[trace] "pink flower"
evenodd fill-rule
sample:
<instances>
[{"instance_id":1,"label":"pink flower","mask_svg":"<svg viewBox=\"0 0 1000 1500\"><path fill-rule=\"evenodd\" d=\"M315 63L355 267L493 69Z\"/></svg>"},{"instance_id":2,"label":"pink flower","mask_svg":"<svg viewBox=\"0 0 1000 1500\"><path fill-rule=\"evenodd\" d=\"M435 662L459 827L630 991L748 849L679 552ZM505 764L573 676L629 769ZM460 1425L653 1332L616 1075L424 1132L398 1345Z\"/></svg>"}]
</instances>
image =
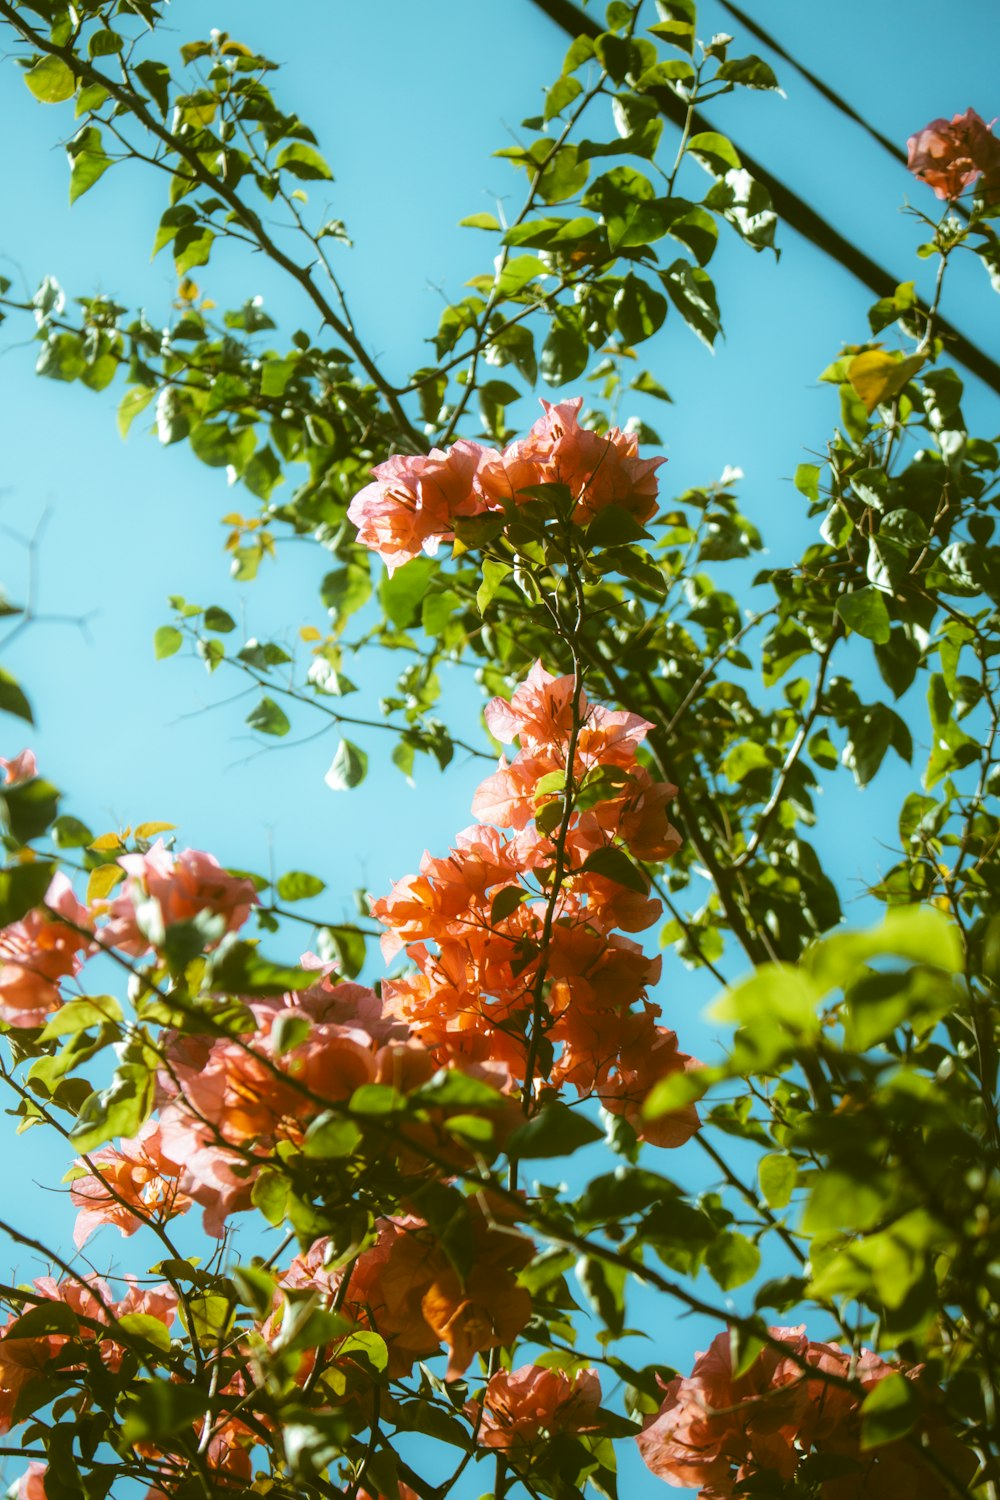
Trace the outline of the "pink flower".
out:
<instances>
[{"instance_id":1,"label":"pink flower","mask_svg":"<svg viewBox=\"0 0 1000 1500\"><path fill-rule=\"evenodd\" d=\"M647 1122L643 1116L643 1106L651 1090L661 1079L701 1067L697 1060L679 1050L675 1031L654 1024L652 1008L648 1008L644 1013L628 1016L613 1077L596 1090L597 1096L610 1112L624 1116L640 1138L660 1147L673 1148L683 1145L699 1128L699 1118L693 1102Z\"/></svg>"},{"instance_id":2,"label":"pink flower","mask_svg":"<svg viewBox=\"0 0 1000 1500\"><path fill-rule=\"evenodd\" d=\"M46 1500L45 1478L48 1466L45 1462L31 1461L27 1470L18 1480L16 1494L17 1500Z\"/></svg>"},{"instance_id":3,"label":"pink flower","mask_svg":"<svg viewBox=\"0 0 1000 1500\"><path fill-rule=\"evenodd\" d=\"M25 780L34 778L37 774L37 763L34 751L26 749L10 760L6 760L0 757L0 769L5 773L4 782L8 785L13 785ZM40 1466L32 1464L32 1469Z\"/></svg>"},{"instance_id":4,"label":"pink flower","mask_svg":"<svg viewBox=\"0 0 1000 1500\"><path fill-rule=\"evenodd\" d=\"M908 167L913 174L930 186L939 199L954 201L985 172L987 179L985 187L989 196L1000 182L1000 142L992 133L992 121L989 125L970 107L963 115L956 114L950 122L943 118L936 119L908 139Z\"/></svg>"},{"instance_id":5,"label":"pink flower","mask_svg":"<svg viewBox=\"0 0 1000 1500\"><path fill-rule=\"evenodd\" d=\"M679 1487L707 1487L712 1495L731 1496L733 1480L757 1465L776 1472L785 1481L793 1476L798 1459L792 1444L808 1402L807 1385L800 1379L784 1384L784 1362L773 1348L764 1349L744 1376L733 1377L729 1331L716 1336L708 1351L697 1355L691 1377L676 1377L666 1385L666 1397L657 1416L648 1419L644 1432L636 1439L643 1460L653 1473ZM803 1357L808 1347L803 1328L771 1328L769 1332ZM776 1385L773 1377L780 1368L783 1374Z\"/></svg>"},{"instance_id":6,"label":"pink flower","mask_svg":"<svg viewBox=\"0 0 1000 1500\"><path fill-rule=\"evenodd\" d=\"M483 451L479 445L462 440L446 452L433 448L428 455L396 455L373 469L374 481L353 497L347 516L358 529L358 540L382 557L390 576L397 567L421 554L435 555L442 540L452 539L454 518L477 514L485 508L482 498L473 491L473 480Z\"/></svg>"},{"instance_id":7,"label":"pink flower","mask_svg":"<svg viewBox=\"0 0 1000 1500\"><path fill-rule=\"evenodd\" d=\"M655 472L665 458L640 459L637 436L613 427L603 434L579 426L578 418L582 396L556 405L543 401L544 415L536 421L523 441L509 445L502 454L484 452L476 478L476 486L490 510L501 507L512 499L522 503L529 498L517 492L538 484L557 483L568 487L573 504L573 519L579 524L587 524L601 510L613 504L629 511L640 521L648 520L655 513L658 488Z\"/></svg>"},{"instance_id":8,"label":"pink flower","mask_svg":"<svg viewBox=\"0 0 1000 1500\"><path fill-rule=\"evenodd\" d=\"M561 1370L529 1365L510 1372L501 1370L492 1376L486 1389L481 1420L479 1402L470 1402L465 1411L473 1422L480 1421L478 1441L485 1447L504 1450L533 1445L558 1433L588 1431L596 1427L601 1394L599 1377L594 1369L581 1370L570 1376Z\"/></svg>"},{"instance_id":9,"label":"pink flower","mask_svg":"<svg viewBox=\"0 0 1000 1500\"><path fill-rule=\"evenodd\" d=\"M131 1140L121 1140L120 1149L109 1146L91 1154L90 1161L98 1172L73 1180L70 1190L71 1201L78 1210L74 1231L74 1242L79 1249L99 1225L112 1224L127 1238L149 1220L160 1223L188 1209L191 1199L179 1190L178 1177L180 1168L163 1154L159 1127L151 1121Z\"/></svg>"},{"instance_id":10,"label":"pink flower","mask_svg":"<svg viewBox=\"0 0 1000 1500\"><path fill-rule=\"evenodd\" d=\"M45 897L45 906L66 918L66 924L40 907L28 912L23 918L0 931L0 1018L20 1026L43 1025L45 1016L61 1006L60 980L77 974L82 966L80 952L91 945L90 936L75 929L88 927L90 920L87 910L77 900L68 879L58 871L52 878Z\"/></svg>"},{"instance_id":11,"label":"pink flower","mask_svg":"<svg viewBox=\"0 0 1000 1500\"><path fill-rule=\"evenodd\" d=\"M194 919L204 912L223 918L223 932L205 944L207 950L217 945L224 933L238 930L247 920L251 908L258 900L252 880L226 872L210 854L189 848L175 857L159 839L145 854L126 854L118 862L129 876L124 892L109 904L107 925L100 932L101 941L134 956L142 956L162 941L158 931ZM141 925L137 913L144 907L148 907Z\"/></svg>"}]
</instances>

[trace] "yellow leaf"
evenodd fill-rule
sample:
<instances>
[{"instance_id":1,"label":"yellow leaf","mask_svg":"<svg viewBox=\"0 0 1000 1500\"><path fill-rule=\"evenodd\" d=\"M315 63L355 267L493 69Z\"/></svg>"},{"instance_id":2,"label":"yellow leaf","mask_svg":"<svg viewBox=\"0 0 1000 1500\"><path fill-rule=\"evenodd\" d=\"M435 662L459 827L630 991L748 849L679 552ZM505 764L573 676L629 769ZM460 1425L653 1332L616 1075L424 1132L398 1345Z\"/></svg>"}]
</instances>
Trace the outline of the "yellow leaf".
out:
<instances>
[{"instance_id":1,"label":"yellow leaf","mask_svg":"<svg viewBox=\"0 0 1000 1500\"><path fill-rule=\"evenodd\" d=\"M100 836L92 842L89 848L94 851L101 852L114 850L123 847L123 839L119 833L110 832Z\"/></svg>"},{"instance_id":2,"label":"yellow leaf","mask_svg":"<svg viewBox=\"0 0 1000 1500\"><path fill-rule=\"evenodd\" d=\"M232 526L242 526L244 523L241 513L231 512L221 518L221 524Z\"/></svg>"},{"instance_id":3,"label":"yellow leaf","mask_svg":"<svg viewBox=\"0 0 1000 1500\"><path fill-rule=\"evenodd\" d=\"M315 626L307 625L300 628L299 634L300 638L303 642L314 642L321 639L321 633Z\"/></svg>"},{"instance_id":4,"label":"yellow leaf","mask_svg":"<svg viewBox=\"0 0 1000 1500\"><path fill-rule=\"evenodd\" d=\"M847 378L869 415L881 404L899 393L925 361L922 356L912 355L905 358L877 349L870 349L860 353L851 360L847 368Z\"/></svg>"},{"instance_id":5,"label":"yellow leaf","mask_svg":"<svg viewBox=\"0 0 1000 1500\"><path fill-rule=\"evenodd\" d=\"M201 310L206 311L215 309L217 305L213 299L209 298L204 298L201 304Z\"/></svg>"},{"instance_id":6,"label":"yellow leaf","mask_svg":"<svg viewBox=\"0 0 1000 1500\"><path fill-rule=\"evenodd\" d=\"M304 203L308 203L308 197L306 192L301 189L294 189L290 195L293 199L301 201Z\"/></svg>"},{"instance_id":7,"label":"yellow leaf","mask_svg":"<svg viewBox=\"0 0 1000 1500\"><path fill-rule=\"evenodd\" d=\"M184 278L181 282L178 288L178 296L185 301L192 302L197 299L200 294L200 290L196 283L188 278Z\"/></svg>"},{"instance_id":8,"label":"yellow leaf","mask_svg":"<svg viewBox=\"0 0 1000 1500\"><path fill-rule=\"evenodd\" d=\"M256 56L249 47L233 39L229 39L219 49L221 54L236 54L248 57Z\"/></svg>"},{"instance_id":9,"label":"yellow leaf","mask_svg":"<svg viewBox=\"0 0 1000 1500\"><path fill-rule=\"evenodd\" d=\"M174 830L177 826L169 822L150 821L137 825L134 831L137 838L144 839L150 838L161 832Z\"/></svg>"},{"instance_id":10,"label":"yellow leaf","mask_svg":"<svg viewBox=\"0 0 1000 1500\"><path fill-rule=\"evenodd\" d=\"M86 897L88 904L104 899L125 877L125 873L118 865L108 864L97 867L91 874L88 884Z\"/></svg>"}]
</instances>

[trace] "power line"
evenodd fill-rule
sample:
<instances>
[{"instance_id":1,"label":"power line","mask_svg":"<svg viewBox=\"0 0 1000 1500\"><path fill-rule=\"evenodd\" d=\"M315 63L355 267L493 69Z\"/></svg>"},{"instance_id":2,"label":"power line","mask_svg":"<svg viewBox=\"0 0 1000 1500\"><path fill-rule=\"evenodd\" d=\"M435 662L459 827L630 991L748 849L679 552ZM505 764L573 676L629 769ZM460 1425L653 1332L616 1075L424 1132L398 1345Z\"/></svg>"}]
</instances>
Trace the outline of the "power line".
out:
<instances>
[{"instance_id":1,"label":"power line","mask_svg":"<svg viewBox=\"0 0 1000 1500\"><path fill-rule=\"evenodd\" d=\"M771 173L737 143L732 142L749 174L768 190L775 210L785 223L839 264L880 298L893 296L899 280L830 225L826 219ZM945 319L937 315L935 322L936 331L946 341L952 356L1000 395L1000 365ZM603 33L603 27L569 0L532 0L533 4L573 39L582 34L594 39ZM683 130L687 116L687 106L667 87L654 87L648 91L663 116ZM695 111L691 123L692 130L699 132L716 129L700 111Z\"/></svg>"}]
</instances>

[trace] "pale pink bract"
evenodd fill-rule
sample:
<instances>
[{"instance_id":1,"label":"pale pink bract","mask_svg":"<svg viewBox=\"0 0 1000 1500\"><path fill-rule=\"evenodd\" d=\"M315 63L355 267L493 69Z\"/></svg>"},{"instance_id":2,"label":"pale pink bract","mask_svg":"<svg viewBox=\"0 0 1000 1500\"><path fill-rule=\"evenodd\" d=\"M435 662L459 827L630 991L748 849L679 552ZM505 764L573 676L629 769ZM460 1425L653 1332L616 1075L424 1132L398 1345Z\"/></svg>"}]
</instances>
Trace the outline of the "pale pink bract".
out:
<instances>
[{"instance_id":1,"label":"pale pink bract","mask_svg":"<svg viewBox=\"0 0 1000 1500\"><path fill-rule=\"evenodd\" d=\"M928 185L940 200L954 201L985 173L984 189L990 197L1000 184L1000 141L992 133L993 120L989 125L971 107L961 115L957 114L949 121L943 118L936 119L908 139L908 167L913 174Z\"/></svg>"},{"instance_id":2,"label":"pale pink bract","mask_svg":"<svg viewBox=\"0 0 1000 1500\"><path fill-rule=\"evenodd\" d=\"M36 757L32 750L26 748L10 760L0 757L0 768L4 773L4 785L14 785L33 778L38 774Z\"/></svg>"}]
</instances>

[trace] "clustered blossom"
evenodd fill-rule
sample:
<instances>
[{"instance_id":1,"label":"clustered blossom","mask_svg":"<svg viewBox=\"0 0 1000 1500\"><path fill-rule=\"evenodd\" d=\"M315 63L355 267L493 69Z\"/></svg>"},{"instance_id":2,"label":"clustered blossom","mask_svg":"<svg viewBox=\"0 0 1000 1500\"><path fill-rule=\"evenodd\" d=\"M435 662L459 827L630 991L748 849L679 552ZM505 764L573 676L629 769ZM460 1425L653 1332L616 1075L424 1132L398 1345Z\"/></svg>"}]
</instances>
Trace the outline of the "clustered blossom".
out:
<instances>
[{"instance_id":1,"label":"clustered blossom","mask_svg":"<svg viewBox=\"0 0 1000 1500\"><path fill-rule=\"evenodd\" d=\"M655 1144L679 1146L698 1126L692 1106L646 1124L641 1105L657 1080L695 1065L678 1047L675 1033L657 1024L658 1011L645 992L659 978L661 963L616 928L633 934L654 922L661 907L644 892L614 878L613 854L660 861L676 851L681 840L666 816L673 786L654 782L635 754L650 725L636 715L591 705L572 676L554 677L538 662L510 701L495 698L486 709L487 725L503 743L519 738L520 751L477 789L472 808L482 822L460 833L448 858L423 857L419 875L405 877L371 911L388 930L381 941L387 960L404 948L417 971L382 984L386 1008L404 1021L442 1063L502 1062L517 1080L525 1080L531 1047L527 1025L539 1001L549 1063L541 1063L536 1043L535 1080L571 1084L581 1096L595 1096ZM564 782L577 802L562 840L550 821L538 828L539 808L563 794L556 784ZM550 896L557 862L560 867L559 888Z\"/></svg>"},{"instance_id":2,"label":"clustered blossom","mask_svg":"<svg viewBox=\"0 0 1000 1500\"><path fill-rule=\"evenodd\" d=\"M89 1166L81 1160L76 1164L82 1174L71 1183L70 1201L78 1211L74 1229L74 1243L80 1249L96 1228L106 1224L115 1225L126 1238L147 1222L163 1223L188 1209L192 1200L179 1186L180 1166L164 1154L159 1124L150 1120L133 1139L122 1139L118 1148L109 1146L92 1153Z\"/></svg>"},{"instance_id":3,"label":"clustered blossom","mask_svg":"<svg viewBox=\"0 0 1000 1500\"><path fill-rule=\"evenodd\" d=\"M567 486L573 503L572 519L583 526L611 504L631 512L640 523L655 513L658 486L655 471L666 459L640 459L637 436L614 427L602 434L580 426L578 418L582 397L555 405L542 401L544 412L524 438L499 451L462 439L446 451L433 449L426 455L395 456L373 468L374 480L352 499L347 515L358 529L358 540L381 556L389 572L421 554L436 555L440 542L454 539L454 520L507 509L530 499L529 489L546 483Z\"/></svg>"},{"instance_id":4,"label":"clustered blossom","mask_svg":"<svg viewBox=\"0 0 1000 1500\"><path fill-rule=\"evenodd\" d=\"M240 929L258 900L251 880L224 871L210 854L190 849L173 854L159 840L144 853L122 855L117 862L128 875L121 892L111 902L98 902L90 910L77 899L67 878L59 871L53 876L42 905L0 931L0 1018L20 1027L38 1027L64 1003L63 982L80 974L85 957L102 947L115 948L135 959L144 957L162 948L169 928L185 922L201 921L206 952L218 944L225 933ZM38 773L33 752L25 751L11 761L0 761L8 784L30 779Z\"/></svg>"},{"instance_id":5,"label":"clustered blossom","mask_svg":"<svg viewBox=\"0 0 1000 1500\"><path fill-rule=\"evenodd\" d=\"M1000 141L992 133L993 121L988 124L970 107L961 115L957 114L949 121L943 118L936 119L908 139L908 167L913 174L930 186L940 200L954 201L970 186L983 177L982 191L990 202L1000 190Z\"/></svg>"},{"instance_id":6,"label":"clustered blossom","mask_svg":"<svg viewBox=\"0 0 1000 1500\"><path fill-rule=\"evenodd\" d=\"M121 894L108 904L106 925L100 931L100 941L135 957L146 956L161 940L168 927L202 918L216 919L217 931L206 930L206 948L214 947L227 932L235 932L245 923L258 899L252 880L226 872L211 855L191 848L176 855L166 849L161 839L144 853L122 855L117 862L128 876Z\"/></svg>"},{"instance_id":7,"label":"clustered blossom","mask_svg":"<svg viewBox=\"0 0 1000 1500\"><path fill-rule=\"evenodd\" d=\"M31 910L20 920L0 930L0 1018L16 1026L30 1027L44 1024L46 1017L62 1004L61 987L63 981L76 976L82 967L84 954L92 945L88 932L92 924L88 911L77 899L66 876L57 871L53 876L44 899L44 906Z\"/></svg>"},{"instance_id":8,"label":"clustered blossom","mask_svg":"<svg viewBox=\"0 0 1000 1500\"><path fill-rule=\"evenodd\" d=\"M82 1320L77 1335L56 1333L19 1337L13 1314L0 1329L0 1433L10 1432L18 1399L23 1389L55 1367L62 1373L85 1365L68 1363L67 1346L75 1341L83 1345L99 1345L102 1363L114 1372L120 1368L125 1350L114 1338L114 1322L128 1314L142 1314L155 1318L169 1329L176 1319L177 1295L166 1285L145 1288L128 1278L126 1296L116 1299L107 1282L94 1274L58 1281L50 1277L39 1277L32 1282L38 1300L65 1303Z\"/></svg>"},{"instance_id":9,"label":"clustered blossom","mask_svg":"<svg viewBox=\"0 0 1000 1500\"><path fill-rule=\"evenodd\" d=\"M468 1227L472 1250L470 1270L462 1277L430 1226L414 1215L380 1218L375 1245L363 1252L347 1272L326 1270L325 1262L329 1241L321 1238L292 1262L283 1278L284 1286L315 1291L328 1298L337 1297L340 1310L387 1341L390 1375L406 1377L416 1361L438 1354L442 1342L449 1350L446 1378L457 1379L476 1355L513 1342L531 1316L531 1296L516 1280L517 1272L530 1262L535 1251L531 1241L513 1230L503 1205L491 1201L488 1217L476 1199L467 1201ZM340 1283L347 1274L346 1290Z\"/></svg>"},{"instance_id":10,"label":"clustered blossom","mask_svg":"<svg viewBox=\"0 0 1000 1500\"><path fill-rule=\"evenodd\" d=\"M498 1450L513 1451L529 1449L559 1433L587 1432L598 1428L602 1386L594 1369L579 1370L572 1376L559 1369L528 1365L512 1371L499 1370L489 1379L482 1403L469 1402L465 1412L478 1428L478 1441L482 1446Z\"/></svg>"},{"instance_id":11,"label":"clustered blossom","mask_svg":"<svg viewBox=\"0 0 1000 1500\"><path fill-rule=\"evenodd\" d=\"M839 1459L834 1475L820 1483L821 1500L898 1500L899 1496L920 1494L922 1500L944 1500L953 1490L922 1460L919 1448L900 1440L869 1450L861 1449L861 1401L881 1381L896 1372L917 1383L922 1367L908 1367L863 1349L857 1358L836 1344L810 1341L802 1327L770 1327L770 1337L788 1348L788 1356L768 1345L743 1375L734 1376L729 1332L717 1335L708 1351L697 1355L691 1376L677 1376L665 1385L665 1398L658 1414L649 1418L637 1442L646 1466L673 1487L697 1489L701 1500L729 1500L753 1475L770 1475L784 1483L791 1482L805 1456L816 1453ZM958 1476L970 1479L976 1463L948 1431L943 1419L928 1405L921 1426L924 1439ZM853 1379L861 1385L860 1395L841 1382Z\"/></svg>"}]
</instances>

